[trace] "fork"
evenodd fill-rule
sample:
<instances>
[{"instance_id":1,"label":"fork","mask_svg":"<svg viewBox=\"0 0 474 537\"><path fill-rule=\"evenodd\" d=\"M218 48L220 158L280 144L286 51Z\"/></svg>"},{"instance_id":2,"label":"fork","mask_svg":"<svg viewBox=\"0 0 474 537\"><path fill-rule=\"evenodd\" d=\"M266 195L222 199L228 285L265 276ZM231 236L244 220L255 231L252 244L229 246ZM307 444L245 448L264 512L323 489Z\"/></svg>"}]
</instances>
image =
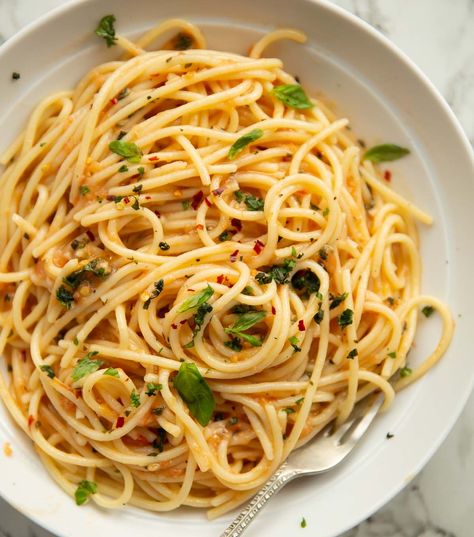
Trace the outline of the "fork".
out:
<instances>
[{"instance_id":1,"label":"fork","mask_svg":"<svg viewBox=\"0 0 474 537\"><path fill-rule=\"evenodd\" d=\"M353 417L334 430L333 423L328 424L315 438L313 442L291 453L288 458L278 469L228 527L220 537L239 537L243 533L272 496L278 492L290 481L297 477L323 473L335 467L350 453L366 431L378 412L383 402L384 398L381 393L369 406L366 412L354 412Z\"/></svg>"}]
</instances>

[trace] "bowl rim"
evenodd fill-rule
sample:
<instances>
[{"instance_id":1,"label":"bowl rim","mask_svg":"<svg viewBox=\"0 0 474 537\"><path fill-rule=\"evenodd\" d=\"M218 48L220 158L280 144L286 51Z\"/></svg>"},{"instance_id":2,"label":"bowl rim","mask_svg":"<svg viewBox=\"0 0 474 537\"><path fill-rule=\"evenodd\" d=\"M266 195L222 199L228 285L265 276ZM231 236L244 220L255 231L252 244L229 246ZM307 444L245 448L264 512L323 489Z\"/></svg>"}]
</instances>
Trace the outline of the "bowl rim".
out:
<instances>
[{"instance_id":1,"label":"bowl rim","mask_svg":"<svg viewBox=\"0 0 474 537\"><path fill-rule=\"evenodd\" d=\"M410 71L435 100L437 105L456 132L458 142L469 159L474 170L474 150L459 120L435 85L410 57L381 32L353 13L329 0L302 0L305 2L319 6L363 31L380 46L387 49L403 63L404 67ZM0 45L0 62L4 53L15 48L26 37L52 21L59 19L66 13L82 5L97 3L100 0L66 0L64 3L49 10L23 27ZM471 394L474 390L474 375L466 383L463 393L458 396L456 404L452 404L451 411L448 419L444 420L441 430L436 439L414 466L412 478L418 474L431 458L449 434L462 412ZM346 531L360 523L387 503L409 483L405 480L399 480L395 486L385 491L384 495L367 510L359 514L349 526L345 527L342 531ZM54 527L45 518L35 514L24 514L18 507L9 501L8 497L0 489L0 495L8 504L22 515L44 529L56 535Z\"/></svg>"}]
</instances>

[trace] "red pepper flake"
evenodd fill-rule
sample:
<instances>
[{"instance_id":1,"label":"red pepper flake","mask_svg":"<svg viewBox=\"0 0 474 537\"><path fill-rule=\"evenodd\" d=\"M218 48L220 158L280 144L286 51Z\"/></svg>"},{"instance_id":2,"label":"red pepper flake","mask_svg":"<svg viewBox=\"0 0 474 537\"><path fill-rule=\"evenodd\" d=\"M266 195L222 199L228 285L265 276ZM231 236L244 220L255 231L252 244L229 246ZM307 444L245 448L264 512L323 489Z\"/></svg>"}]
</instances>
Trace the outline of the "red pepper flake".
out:
<instances>
[{"instance_id":1,"label":"red pepper flake","mask_svg":"<svg viewBox=\"0 0 474 537\"><path fill-rule=\"evenodd\" d=\"M187 319L180 321L181 326L182 325L186 323L187 321Z\"/></svg>"},{"instance_id":2,"label":"red pepper flake","mask_svg":"<svg viewBox=\"0 0 474 537\"><path fill-rule=\"evenodd\" d=\"M273 305L271 310L273 315L277 314L276 313L276 309Z\"/></svg>"},{"instance_id":3,"label":"red pepper flake","mask_svg":"<svg viewBox=\"0 0 474 537\"><path fill-rule=\"evenodd\" d=\"M82 390L80 389L75 389L74 394L77 399L79 399L80 398L82 394Z\"/></svg>"},{"instance_id":4,"label":"red pepper flake","mask_svg":"<svg viewBox=\"0 0 474 537\"><path fill-rule=\"evenodd\" d=\"M263 250L264 246L264 245L262 242L257 239L253 248L257 255Z\"/></svg>"},{"instance_id":5,"label":"red pepper flake","mask_svg":"<svg viewBox=\"0 0 474 537\"><path fill-rule=\"evenodd\" d=\"M156 156L150 156L148 160L152 162L157 161L158 159L158 157Z\"/></svg>"},{"instance_id":6,"label":"red pepper flake","mask_svg":"<svg viewBox=\"0 0 474 537\"><path fill-rule=\"evenodd\" d=\"M145 200L151 200L152 199L151 196L145 196Z\"/></svg>"},{"instance_id":7,"label":"red pepper flake","mask_svg":"<svg viewBox=\"0 0 474 537\"><path fill-rule=\"evenodd\" d=\"M118 99L116 98L112 98L110 101L111 104L114 105L118 103Z\"/></svg>"},{"instance_id":8,"label":"red pepper flake","mask_svg":"<svg viewBox=\"0 0 474 537\"><path fill-rule=\"evenodd\" d=\"M187 291L190 292L194 292L195 290L191 288L188 288Z\"/></svg>"},{"instance_id":9,"label":"red pepper flake","mask_svg":"<svg viewBox=\"0 0 474 537\"><path fill-rule=\"evenodd\" d=\"M305 324L303 319L302 319L298 321L298 327L299 331L305 331Z\"/></svg>"},{"instance_id":10,"label":"red pepper flake","mask_svg":"<svg viewBox=\"0 0 474 537\"><path fill-rule=\"evenodd\" d=\"M23 362L26 362L26 351L22 350L21 353L21 357Z\"/></svg>"},{"instance_id":11,"label":"red pepper flake","mask_svg":"<svg viewBox=\"0 0 474 537\"><path fill-rule=\"evenodd\" d=\"M222 284L224 280L225 277L224 274L219 274L221 275L217 276L216 282L219 284Z\"/></svg>"},{"instance_id":12,"label":"red pepper flake","mask_svg":"<svg viewBox=\"0 0 474 537\"><path fill-rule=\"evenodd\" d=\"M220 187L218 188L213 190L212 193L216 196L220 196L225 190L225 188L224 187Z\"/></svg>"},{"instance_id":13,"label":"red pepper flake","mask_svg":"<svg viewBox=\"0 0 474 537\"><path fill-rule=\"evenodd\" d=\"M235 262L238 258L239 250L236 250L231 254L230 259L231 262Z\"/></svg>"},{"instance_id":14,"label":"red pepper flake","mask_svg":"<svg viewBox=\"0 0 474 537\"><path fill-rule=\"evenodd\" d=\"M95 237L94 233L90 230L86 230L86 234L90 241L95 241Z\"/></svg>"},{"instance_id":15,"label":"red pepper flake","mask_svg":"<svg viewBox=\"0 0 474 537\"><path fill-rule=\"evenodd\" d=\"M116 427L117 429L123 427L125 422L125 418L123 416L119 416L117 419L116 423Z\"/></svg>"},{"instance_id":16,"label":"red pepper flake","mask_svg":"<svg viewBox=\"0 0 474 537\"><path fill-rule=\"evenodd\" d=\"M169 305L168 305L159 309L157 313L158 318L159 318L163 319L165 316L168 311L169 313Z\"/></svg>"},{"instance_id":17,"label":"red pepper flake","mask_svg":"<svg viewBox=\"0 0 474 537\"><path fill-rule=\"evenodd\" d=\"M392 175L390 171L388 170L387 169L384 173L384 179L388 182L392 181L391 180Z\"/></svg>"},{"instance_id":18,"label":"red pepper flake","mask_svg":"<svg viewBox=\"0 0 474 537\"><path fill-rule=\"evenodd\" d=\"M35 420L33 416L34 415L29 415L28 420L28 425L30 428L33 424Z\"/></svg>"},{"instance_id":19,"label":"red pepper flake","mask_svg":"<svg viewBox=\"0 0 474 537\"><path fill-rule=\"evenodd\" d=\"M207 206L210 207L212 206L212 202L206 197L204 200Z\"/></svg>"},{"instance_id":20,"label":"red pepper flake","mask_svg":"<svg viewBox=\"0 0 474 537\"><path fill-rule=\"evenodd\" d=\"M159 217L161 217L161 213L157 210L154 210L154 214Z\"/></svg>"},{"instance_id":21,"label":"red pepper flake","mask_svg":"<svg viewBox=\"0 0 474 537\"><path fill-rule=\"evenodd\" d=\"M177 329L179 327L174 323L170 326L174 329Z\"/></svg>"},{"instance_id":22,"label":"red pepper flake","mask_svg":"<svg viewBox=\"0 0 474 537\"><path fill-rule=\"evenodd\" d=\"M192 200L191 205L194 210L197 210L204 197L204 195L202 191L198 191L192 198Z\"/></svg>"},{"instance_id":23,"label":"red pepper flake","mask_svg":"<svg viewBox=\"0 0 474 537\"><path fill-rule=\"evenodd\" d=\"M195 227L196 230L204 230L204 226L201 224L197 224Z\"/></svg>"},{"instance_id":24,"label":"red pepper flake","mask_svg":"<svg viewBox=\"0 0 474 537\"><path fill-rule=\"evenodd\" d=\"M240 220L236 218L232 218L231 221L231 225L239 231L242 229L242 224Z\"/></svg>"},{"instance_id":25,"label":"red pepper flake","mask_svg":"<svg viewBox=\"0 0 474 537\"><path fill-rule=\"evenodd\" d=\"M123 200L125 204L126 204L130 203L130 199L128 197L124 197Z\"/></svg>"},{"instance_id":26,"label":"red pepper flake","mask_svg":"<svg viewBox=\"0 0 474 537\"><path fill-rule=\"evenodd\" d=\"M115 196L111 195L107 195L106 197L107 201L113 201L115 200Z\"/></svg>"}]
</instances>

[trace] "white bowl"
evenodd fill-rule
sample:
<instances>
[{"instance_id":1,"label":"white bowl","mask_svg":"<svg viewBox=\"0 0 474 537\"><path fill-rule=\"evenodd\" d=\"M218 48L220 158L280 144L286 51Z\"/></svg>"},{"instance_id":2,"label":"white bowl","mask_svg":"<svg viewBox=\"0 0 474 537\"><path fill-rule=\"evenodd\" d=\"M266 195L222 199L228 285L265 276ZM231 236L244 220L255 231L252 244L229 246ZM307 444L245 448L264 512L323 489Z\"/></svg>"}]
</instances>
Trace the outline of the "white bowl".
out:
<instances>
[{"instance_id":1,"label":"white bowl","mask_svg":"<svg viewBox=\"0 0 474 537\"><path fill-rule=\"evenodd\" d=\"M81 0L65 5L28 27L0 48L0 94L1 150L18 134L34 105L51 92L72 87L90 67L119 54L115 48L108 49L92 33L100 17L111 12L117 17L119 32L133 37L160 20L178 16L192 20L204 29L210 48L219 48L244 53L257 36L276 27L291 26L303 30L310 37L306 47L283 41L267 52L283 57L288 71L298 75L310 93L321 92L338 106L338 114L350 117L354 131L369 144L392 141L411 148L413 154L390 167L394 173L393 186L435 217L433 227L420 229L424 267L423 290L446 300L455 314L457 326L454 340L444 359L427 376L398 396L391 411L380 417L349 461L325 476L296 481L271 502L247 534L282 537L298 530L303 515L308 523L307 534L320 537L336 535L367 517L395 494L421 469L452 427L471 390L474 377L472 338L474 291L472 280L473 255L471 245L474 206L473 159L469 145L450 109L421 72L385 38L357 18L325 1L289 0L175 0L171 1L139 0ZM80 537L89 534L119 537L168 535L219 536L232 515L209 523L202 512L183 509L167 514L153 514L130 508L107 512L90 505L80 508L53 483L39 461L28 439L15 427L3 407L0 411L0 446L7 440L13 445L13 457L0 457L0 494L23 513L59 536ZM422 323L410 361L419 362L433 346L440 330L436 318ZM19 71L22 79L12 82L10 72ZM387 441L386 432L396 435Z\"/></svg>"}]
</instances>

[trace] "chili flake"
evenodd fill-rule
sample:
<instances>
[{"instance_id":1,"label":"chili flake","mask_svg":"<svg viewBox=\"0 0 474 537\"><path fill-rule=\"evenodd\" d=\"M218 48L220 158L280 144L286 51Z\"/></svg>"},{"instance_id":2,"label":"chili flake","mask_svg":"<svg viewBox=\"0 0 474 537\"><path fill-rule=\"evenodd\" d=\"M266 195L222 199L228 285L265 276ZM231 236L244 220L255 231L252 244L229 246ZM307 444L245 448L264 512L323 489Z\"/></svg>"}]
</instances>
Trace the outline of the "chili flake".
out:
<instances>
[{"instance_id":1,"label":"chili flake","mask_svg":"<svg viewBox=\"0 0 474 537\"><path fill-rule=\"evenodd\" d=\"M305 331L305 324L303 319L302 319L298 321L298 327L299 331Z\"/></svg>"}]
</instances>

